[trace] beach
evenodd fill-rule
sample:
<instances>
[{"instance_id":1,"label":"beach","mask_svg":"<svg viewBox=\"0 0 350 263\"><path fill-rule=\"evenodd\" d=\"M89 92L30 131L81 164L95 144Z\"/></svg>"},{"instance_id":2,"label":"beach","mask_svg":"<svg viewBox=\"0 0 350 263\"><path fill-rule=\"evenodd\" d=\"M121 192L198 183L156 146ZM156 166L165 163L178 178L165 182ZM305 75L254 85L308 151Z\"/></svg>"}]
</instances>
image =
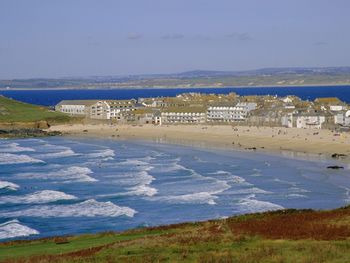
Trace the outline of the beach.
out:
<instances>
[{"instance_id":1,"label":"beach","mask_svg":"<svg viewBox=\"0 0 350 263\"><path fill-rule=\"evenodd\" d=\"M299 129L295 128L234 126L226 125L163 125L159 126L151 125L126 125L104 124L75 124L73 125L59 125L50 127L47 131L57 131L61 132L65 135L106 138L136 140L149 140L161 142L181 144L211 146L239 149L278 152L285 151L330 156L335 153L339 154L350 155L350 135L346 133L338 133L328 130ZM347 157L343 160L349 160Z\"/></svg>"}]
</instances>

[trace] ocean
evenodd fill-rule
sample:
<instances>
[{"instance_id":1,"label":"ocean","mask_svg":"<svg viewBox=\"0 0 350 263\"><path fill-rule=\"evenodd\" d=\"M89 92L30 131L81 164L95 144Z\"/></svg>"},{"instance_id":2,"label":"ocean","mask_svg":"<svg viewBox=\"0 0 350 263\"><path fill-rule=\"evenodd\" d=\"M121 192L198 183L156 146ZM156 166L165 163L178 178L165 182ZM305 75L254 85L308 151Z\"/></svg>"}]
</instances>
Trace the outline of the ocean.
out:
<instances>
[{"instance_id":1,"label":"ocean","mask_svg":"<svg viewBox=\"0 0 350 263\"><path fill-rule=\"evenodd\" d=\"M274 154L173 145L164 143L137 141L120 141L105 139L87 139L68 137L52 137L46 138L0 140L0 241L22 238L36 238L60 235L90 233L112 230L116 231L140 227L219 218L240 214L287 208L302 208L325 209L341 207L348 204L350 200L350 175L348 166L343 170L328 170L327 165L339 165L338 161L317 157L297 157L286 153Z\"/></svg>"},{"instance_id":2,"label":"ocean","mask_svg":"<svg viewBox=\"0 0 350 263\"><path fill-rule=\"evenodd\" d=\"M208 88L164 89L121 89L77 90L0 90L0 94L15 99L25 102L35 104L47 106L53 106L62 100L71 99L127 99L144 97L173 96L187 92L199 92L206 93L227 94L230 92L235 92L240 95L277 95L282 96L291 95L295 95L305 100L313 100L318 97L337 97L350 104L350 86L316 86L314 87L275 87L253 88Z\"/></svg>"}]
</instances>

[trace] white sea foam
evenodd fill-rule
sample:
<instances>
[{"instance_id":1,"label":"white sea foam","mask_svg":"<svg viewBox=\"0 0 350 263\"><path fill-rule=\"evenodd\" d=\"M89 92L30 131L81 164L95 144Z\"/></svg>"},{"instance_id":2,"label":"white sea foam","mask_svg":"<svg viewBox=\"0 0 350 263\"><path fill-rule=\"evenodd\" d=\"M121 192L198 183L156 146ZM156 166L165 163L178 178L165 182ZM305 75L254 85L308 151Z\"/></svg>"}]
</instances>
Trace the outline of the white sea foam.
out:
<instances>
[{"instance_id":1,"label":"white sea foam","mask_svg":"<svg viewBox=\"0 0 350 263\"><path fill-rule=\"evenodd\" d=\"M57 171L51 172L25 173L17 174L17 177L24 178L50 180L59 181L64 183L77 182L94 182L98 181L98 180L90 176L89 175L93 173L90 169L86 167L72 166L73 167L64 168Z\"/></svg>"},{"instance_id":2,"label":"white sea foam","mask_svg":"<svg viewBox=\"0 0 350 263\"><path fill-rule=\"evenodd\" d=\"M152 196L158 193L157 189L150 186L150 185L155 179L154 177L150 175L147 171L140 171L138 172L124 174L124 177L117 181L119 185L120 184L128 185L132 185L133 186L127 188L128 191L124 193L119 194L121 195L135 195Z\"/></svg>"},{"instance_id":3,"label":"white sea foam","mask_svg":"<svg viewBox=\"0 0 350 263\"><path fill-rule=\"evenodd\" d=\"M4 223L0 224L0 239L5 239L10 238L21 237L40 234L37 230L33 229L21 224L17 219L9 221L8 221Z\"/></svg>"},{"instance_id":4,"label":"white sea foam","mask_svg":"<svg viewBox=\"0 0 350 263\"><path fill-rule=\"evenodd\" d=\"M150 164L147 162L143 161L139 159L125 159L127 160L118 163L118 167L119 165L126 166L147 166Z\"/></svg>"},{"instance_id":5,"label":"white sea foam","mask_svg":"<svg viewBox=\"0 0 350 263\"><path fill-rule=\"evenodd\" d=\"M158 191L157 189L148 185L141 184L127 189L130 191L124 193L123 195L128 195L145 196L154 196Z\"/></svg>"},{"instance_id":6,"label":"white sea foam","mask_svg":"<svg viewBox=\"0 0 350 263\"><path fill-rule=\"evenodd\" d=\"M208 174L213 175L219 175L230 174L230 172L221 170L218 170L218 171L210 173Z\"/></svg>"},{"instance_id":7,"label":"white sea foam","mask_svg":"<svg viewBox=\"0 0 350 263\"><path fill-rule=\"evenodd\" d=\"M86 155L87 157L92 158L110 158L115 156L115 154L114 150L110 149L103 149L105 150L100 150L92 152Z\"/></svg>"},{"instance_id":8,"label":"white sea foam","mask_svg":"<svg viewBox=\"0 0 350 263\"><path fill-rule=\"evenodd\" d=\"M99 202L93 199L90 199L83 202L74 204L64 205L37 205L27 209L16 211L1 213L1 217L40 217L44 218L59 217L118 217L124 215L129 217L133 217L136 212L134 209L127 207L121 207L110 202Z\"/></svg>"},{"instance_id":9,"label":"white sea foam","mask_svg":"<svg viewBox=\"0 0 350 263\"><path fill-rule=\"evenodd\" d=\"M234 194L270 194L273 192L266 191L262 189L256 187L253 187L249 188L236 190L235 189Z\"/></svg>"},{"instance_id":10,"label":"white sea foam","mask_svg":"<svg viewBox=\"0 0 350 263\"><path fill-rule=\"evenodd\" d=\"M204 204L215 205L216 203L215 201L218 197L208 192L199 192L197 193L186 194L180 195L164 196L154 197L149 200L157 201L161 201L170 203L183 204L187 203Z\"/></svg>"},{"instance_id":11,"label":"white sea foam","mask_svg":"<svg viewBox=\"0 0 350 263\"><path fill-rule=\"evenodd\" d=\"M307 198L307 196L299 194L287 194L286 197L297 198Z\"/></svg>"},{"instance_id":12,"label":"white sea foam","mask_svg":"<svg viewBox=\"0 0 350 263\"><path fill-rule=\"evenodd\" d=\"M238 207L239 207L241 212L247 213L251 213L269 211L284 209L285 208L279 205L266 201L257 200L254 194L252 194L245 198L241 199L238 203Z\"/></svg>"},{"instance_id":13,"label":"white sea foam","mask_svg":"<svg viewBox=\"0 0 350 263\"><path fill-rule=\"evenodd\" d=\"M19 188L19 185L6 181L0 181L0 189L3 189L16 190Z\"/></svg>"},{"instance_id":14,"label":"white sea foam","mask_svg":"<svg viewBox=\"0 0 350 263\"><path fill-rule=\"evenodd\" d=\"M4 144L0 146L0 152L12 153L21 152L32 152L36 151L32 148L26 147L22 147L17 143L10 143L8 144Z\"/></svg>"},{"instance_id":15,"label":"white sea foam","mask_svg":"<svg viewBox=\"0 0 350 263\"><path fill-rule=\"evenodd\" d=\"M69 157L79 155L72 150L70 149L66 149L59 152L52 152L36 155L36 157L45 159L46 158L58 158Z\"/></svg>"},{"instance_id":16,"label":"white sea foam","mask_svg":"<svg viewBox=\"0 0 350 263\"><path fill-rule=\"evenodd\" d=\"M13 164L32 163L44 163L44 161L34 158L31 157L27 155L22 155L7 153L0 153L0 165Z\"/></svg>"},{"instance_id":17,"label":"white sea foam","mask_svg":"<svg viewBox=\"0 0 350 263\"><path fill-rule=\"evenodd\" d=\"M72 195L64 193L64 192L48 190L42 190L44 191L39 191L29 194L21 196L1 196L0 199L0 204L8 203L19 204L37 204L53 202L61 200L69 200L76 199L76 197Z\"/></svg>"}]
</instances>

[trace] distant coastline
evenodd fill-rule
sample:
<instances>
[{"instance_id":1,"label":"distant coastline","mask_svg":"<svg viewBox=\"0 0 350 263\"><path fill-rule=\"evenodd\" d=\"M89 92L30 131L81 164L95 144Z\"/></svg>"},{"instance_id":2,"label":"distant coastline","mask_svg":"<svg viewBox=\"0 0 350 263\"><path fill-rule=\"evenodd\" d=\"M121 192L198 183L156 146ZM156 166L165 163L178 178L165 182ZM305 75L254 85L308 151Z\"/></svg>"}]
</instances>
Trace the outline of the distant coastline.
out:
<instances>
[{"instance_id":1,"label":"distant coastline","mask_svg":"<svg viewBox=\"0 0 350 263\"><path fill-rule=\"evenodd\" d=\"M324 87L350 87L350 83L327 83L319 84L314 84L289 85L278 85L274 84L268 85L244 86L161 86L163 87L155 86L146 86L142 87L136 86L127 86L105 87L65 87L43 88L0 88L0 91L17 91L44 90L46 91L51 90L130 90L149 89L153 89L157 90L164 89L199 89L197 90L204 89L225 89L244 88L248 88L246 89L253 88L305 88L305 87L309 88Z\"/></svg>"}]
</instances>

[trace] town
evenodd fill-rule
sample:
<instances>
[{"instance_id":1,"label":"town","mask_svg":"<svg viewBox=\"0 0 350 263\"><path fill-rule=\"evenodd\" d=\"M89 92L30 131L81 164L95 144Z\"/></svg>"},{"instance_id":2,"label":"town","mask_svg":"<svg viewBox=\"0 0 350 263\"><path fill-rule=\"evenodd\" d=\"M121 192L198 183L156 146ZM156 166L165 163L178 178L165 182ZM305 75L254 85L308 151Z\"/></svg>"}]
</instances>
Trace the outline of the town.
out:
<instances>
[{"instance_id":1,"label":"town","mask_svg":"<svg viewBox=\"0 0 350 263\"><path fill-rule=\"evenodd\" d=\"M88 121L98 121L125 124L152 124L156 125L169 124L222 124L279 127L313 129L337 129L343 131L350 130L350 105L334 97L324 98L317 98L313 101L303 100L296 96L281 97L268 95L264 96L240 96L235 93L221 94L186 93L171 97L144 98L125 100L63 100L55 106L55 110L74 116L84 117Z\"/></svg>"}]
</instances>

